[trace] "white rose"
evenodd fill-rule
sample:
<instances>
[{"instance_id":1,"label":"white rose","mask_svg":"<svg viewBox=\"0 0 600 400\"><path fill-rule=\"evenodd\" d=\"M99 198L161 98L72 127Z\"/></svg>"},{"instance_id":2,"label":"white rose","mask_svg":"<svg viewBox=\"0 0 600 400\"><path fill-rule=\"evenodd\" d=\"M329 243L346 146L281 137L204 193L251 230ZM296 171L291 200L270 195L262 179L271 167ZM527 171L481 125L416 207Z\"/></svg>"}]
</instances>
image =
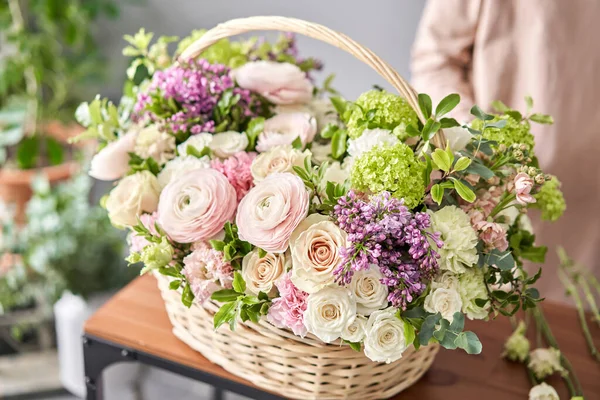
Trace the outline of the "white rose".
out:
<instances>
[{"instance_id":1,"label":"white rose","mask_svg":"<svg viewBox=\"0 0 600 400\"><path fill-rule=\"evenodd\" d=\"M264 124L264 128L263 132L259 134L256 147L257 152L264 152L278 145L292 144L299 137L304 146L313 140L317 132L316 119L307 113L282 113L266 120Z\"/></svg>"},{"instance_id":2,"label":"white rose","mask_svg":"<svg viewBox=\"0 0 600 400\"><path fill-rule=\"evenodd\" d=\"M378 267L372 264L368 270L356 271L353 275L349 288L356 299L357 305L357 311L361 314L369 316L372 312L382 309L388 305L388 287L380 282L383 276Z\"/></svg>"},{"instance_id":3,"label":"white rose","mask_svg":"<svg viewBox=\"0 0 600 400\"><path fill-rule=\"evenodd\" d=\"M285 274L291 263L291 260L288 254L284 253L276 254L268 253L263 257L259 257L259 249L255 249L244 257L242 263L242 276L246 284L246 290L250 293L256 295L261 291L271 296L275 295L276 290L274 283L284 274Z\"/></svg>"},{"instance_id":4,"label":"white rose","mask_svg":"<svg viewBox=\"0 0 600 400\"><path fill-rule=\"evenodd\" d=\"M366 328L366 336L364 340L364 351L366 356L373 361L391 363L401 358L403 353L408 346L404 333L404 322L396 316L396 309L391 307L384 310L379 310L372 313L369 317Z\"/></svg>"},{"instance_id":5,"label":"white rose","mask_svg":"<svg viewBox=\"0 0 600 400\"><path fill-rule=\"evenodd\" d=\"M160 189L158 182L155 176L148 171L142 171L135 174L124 177L110 193L106 203L106 207L110 219L113 224L117 226L132 226L136 225L138 216L144 213L151 213L156 211L159 199Z\"/></svg>"},{"instance_id":6,"label":"white rose","mask_svg":"<svg viewBox=\"0 0 600 400\"><path fill-rule=\"evenodd\" d=\"M176 140L174 136L166 132L160 131L158 125L151 125L142 129L141 129L136 138L135 148L134 150L136 154L143 158L152 158L160 165L164 164L169 160L175 157Z\"/></svg>"},{"instance_id":7,"label":"white rose","mask_svg":"<svg viewBox=\"0 0 600 400\"><path fill-rule=\"evenodd\" d=\"M194 156L185 156L185 155L173 159L167 162L162 170L158 175L158 180L161 190L171 181L180 177L193 170L210 167L210 159L207 157L198 158Z\"/></svg>"},{"instance_id":8,"label":"white rose","mask_svg":"<svg viewBox=\"0 0 600 400\"><path fill-rule=\"evenodd\" d=\"M331 182L339 184L343 184L348 179L349 175L348 170L342 167L340 163L336 161L336 162L329 164L324 174L322 184L326 185L327 182Z\"/></svg>"},{"instance_id":9,"label":"white rose","mask_svg":"<svg viewBox=\"0 0 600 400\"><path fill-rule=\"evenodd\" d=\"M212 141L209 145L214 155L221 158L227 158L241 151L244 151L248 145L249 141L247 135L244 133L240 133L233 131L229 131L225 132L214 134Z\"/></svg>"},{"instance_id":10,"label":"white rose","mask_svg":"<svg viewBox=\"0 0 600 400\"><path fill-rule=\"evenodd\" d=\"M331 150L331 143L322 144L315 142L313 142L310 150L313 156L312 159L315 163L319 165L326 161L330 160Z\"/></svg>"},{"instance_id":11,"label":"white rose","mask_svg":"<svg viewBox=\"0 0 600 400\"><path fill-rule=\"evenodd\" d=\"M559 396L555 389L551 386L544 382L533 387L532 387L529 393L529 400L560 400Z\"/></svg>"},{"instance_id":12,"label":"white rose","mask_svg":"<svg viewBox=\"0 0 600 400\"><path fill-rule=\"evenodd\" d=\"M341 249L347 245L347 234L326 216L318 214L312 214L299 224L292 234L290 240L290 246L292 257L292 272L291 279L295 286L308 293L313 293L317 292L326 286L334 284L334 271L341 263Z\"/></svg>"},{"instance_id":13,"label":"white rose","mask_svg":"<svg viewBox=\"0 0 600 400\"><path fill-rule=\"evenodd\" d=\"M348 140L348 154L352 157L356 159L376 146L392 146L399 143L399 139L388 130L382 129L365 129L360 137Z\"/></svg>"},{"instance_id":14,"label":"white rose","mask_svg":"<svg viewBox=\"0 0 600 400\"><path fill-rule=\"evenodd\" d=\"M366 330L367 318L362 315L356 315L356 317L351 323L347 324L343 331L342 330L341 338L349 342L356 343L360 343L364 338L366 334Z\"/></svg>"},{"instance_id":15,"label":"white rose","mask_svg":"<svg viewBox=\"0 0 600 400\"><path fill-rule=\"evenodd\" d=\"M347 289L339 287L327 287L318 292L310 294L307 299L307 307L303 317L306 326L308 330L324 342L329 343L339 338L347 325L352 322L356 315L356 304L350 293Z\"/></svg>"},{"instance_id":16,"label":"white rose","mask_svg":"<svg viewBox=\"0 0 600 400\"><path fill-rule=\"evenodd\" d=\"M471 140L473 135L466 129L461 127L453 127L444 129L444 133L447 141L450 147L454 152L458 152L462 151Z\"/></svg>"},{"instance_id":17,"label":"white rose","mask_svg":"<svg viewBox=\"0 0 600 400\"><path fill-rule=\"evenodd\" d=\"M461 311L462 305L462 301L459 293L453 289L439 288L431 291L426 297L424 303L424 309L428 312L435 314L439 312L443 318L451 322L453 321L454 313Z\"/></svg>"},{"instance_id":18,"label":"white rose","mask_svg":"<svg viewBox=\"0 0 600 400\"><path fill-rule=\"evenodd\" d=\"M432 289L440 288L458 290L459 286L459 276L449 271L446 271L441 275L437 277L433 280L431 285Z\"/></svg>"},{"instance_id":19,"label":"white rose","mask_svg":"<svg viewBox=\"0 0 600 400\"><path fill-rule=\"evenodd\" d=\"M295 149L290 145L283 145L281 146L277 146L264 153L259 154L253 161L251 165L251 172L255 182L260 182L268 176L274 173L293 172L293 167L296 166L303 167L306 158L312 156L309 150L302 151Z\"/></svg>"},{"instance_id":20,"label":"white rose","mask_svg":"<svg viewBox=\"0 0 600 400\"><path fill-rule=\"evenodd\" d=\"M201 152L205 147L209 147L213 139L213 135L209 133L201 133L194 135L190 136L186 141L177 146L178 154L181 156L185 156L188 154L187 151L188 146L192 146L196 151Z\"/></svg>"}]
</instances>

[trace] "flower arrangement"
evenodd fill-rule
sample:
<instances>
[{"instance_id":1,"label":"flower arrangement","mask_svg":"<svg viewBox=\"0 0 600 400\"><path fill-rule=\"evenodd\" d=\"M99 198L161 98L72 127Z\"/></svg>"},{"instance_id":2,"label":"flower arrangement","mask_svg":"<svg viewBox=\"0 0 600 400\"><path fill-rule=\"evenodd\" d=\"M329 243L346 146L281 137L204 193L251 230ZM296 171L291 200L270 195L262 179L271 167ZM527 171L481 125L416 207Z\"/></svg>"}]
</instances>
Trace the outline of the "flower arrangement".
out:
<instances>
[{"instance_id":1,"label":"flower arrangement","mask_svg":"<svg viewBox=\"0 0 600 400\"><path fill-rule=\"evenodd\" d=\"M522 267L524 260L543 261L546 249L537 246L526 215L529 208L537 207L553 221L565 210L558 181L538 168L530 123L552 123L551 117L529 111L524 115L497 102L498 114L489 114L473 106L474 121L462 124L447 116L461 100L455 93L445 97L434 110L430 96L419 94L421 119L402 97L377 89L366 92L355 101L345 100L332 89L329 77L322 88L316 88L311 75L321 64L315 60L299 58L293 36L285 35L275 45L256 38L238 42L220 41L191 62L174 61L201 31L182 41L174 57L168 53L166 44L174 38L160 38L150 47L152 36L143 31L130 38L124 54L136 57L129 70L125 96L119 107L99 98L80 107L77 117L88 129L81 137L97 137L103 145L92 162L91 175L102 180L119 180L103 202L114 225L129 229L130 263L144 262L142 273L150 271L169 276L171 289L180 291L182 302L189 307L211 301L221 306L214 316L214 327L264 319L299 336L312 335L327 343L340 341L377 362L393 362L401 358L406 349L436 342L447 348L479 353L482 347L475 332L464 331L465 319L484 319L532 308L542 299L533 286L541 272L530 277Z\"/></svg>"}]
</instances>

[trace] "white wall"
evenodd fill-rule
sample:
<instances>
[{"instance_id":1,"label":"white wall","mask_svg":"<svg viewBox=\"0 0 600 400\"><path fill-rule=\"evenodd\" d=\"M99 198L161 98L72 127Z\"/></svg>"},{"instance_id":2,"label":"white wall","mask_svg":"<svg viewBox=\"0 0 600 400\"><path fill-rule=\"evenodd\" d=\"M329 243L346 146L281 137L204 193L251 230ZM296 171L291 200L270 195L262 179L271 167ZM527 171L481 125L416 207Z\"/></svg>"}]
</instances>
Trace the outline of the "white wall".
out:
<instances>
[{"instance_id":1,"label":"white wall","mask_svg":"<svg viewBox=\"0 0 600 400\"><path fill-rule=\"evenodd\" d=\"M370 48L397 69L403 76L408 77L409 54L424 2L418 0L136 0L122 0L121 19L104 23L100 28L98 34L110 64L110 83L100 89L101 93L118 99L127 61L120 53L124 46L123 35L136 32L141 26L158 35L166 34L184 36L196 28L209 28L228 19L257 15L279 15L299 18L322 24L346 34ZM325 69L320 78L336 72L335 86L351 99L375 84L385 86L383 81L368 67L342 51L309 38L299 37L301 55L319 57L325 64Z\"/></svg>"}]
</instances>

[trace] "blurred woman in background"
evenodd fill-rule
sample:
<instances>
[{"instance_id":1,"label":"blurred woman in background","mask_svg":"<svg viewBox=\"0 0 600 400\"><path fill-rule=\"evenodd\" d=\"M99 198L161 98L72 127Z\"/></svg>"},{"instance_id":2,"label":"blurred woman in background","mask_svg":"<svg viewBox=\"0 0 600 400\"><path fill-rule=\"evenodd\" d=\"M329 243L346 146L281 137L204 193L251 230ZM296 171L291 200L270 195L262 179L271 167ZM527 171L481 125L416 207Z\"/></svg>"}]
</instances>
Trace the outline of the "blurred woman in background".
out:
<instances>
[{"instance_id":1,"label":"blurred woman in background","mask_svg":"<svg viewBox=\"0 0 600 400\"><path fill-rule=\"evenodd\" d=\"M534 226L538 245L548 245L545 270L539 285L543 296L564 300L564 291L556 275L557 264L556 247L563 246L571 257L595 271L597 277L600 272L600 60L600 48L597 41L600 36L600 1L590 0L502 0L430 0L425 8L412 55L412 77L415 88L432 96L434 103L450 93L460 93L462 107L453 114L458 120L469 121L474 118L468 113L471 105L476 104L487 110L493 100L500 100L512 109L526 110L524 96L529 95L535 100L534 111L552 115L555 121L554 126L532 124L541 169L560 178L568 210L557 223L545 223L534 217Z\"/></svg>"}]
</instances>

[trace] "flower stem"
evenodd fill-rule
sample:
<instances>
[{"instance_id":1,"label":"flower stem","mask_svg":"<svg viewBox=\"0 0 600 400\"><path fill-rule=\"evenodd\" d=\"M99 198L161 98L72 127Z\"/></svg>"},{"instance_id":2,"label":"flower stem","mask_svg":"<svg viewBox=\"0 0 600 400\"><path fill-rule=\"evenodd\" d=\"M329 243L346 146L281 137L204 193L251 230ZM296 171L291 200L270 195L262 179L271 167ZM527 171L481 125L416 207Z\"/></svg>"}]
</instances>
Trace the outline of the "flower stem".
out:
<instances>
[{"instance_id":1,"label":"flower stem","mask_svg":"<svg viewBox=\"0 0 600 400\"><path fill-rule=\"evenodd\" d=\"M517 196L513 193L506 195L494 208L490 214L490 217L494 218L493 217L506 208L506 206L510 204L516 197Z\"/></svg>"},{"instance_id":2,"label":"flower stem","mask_svg":"<svg viewBox=\"0 0 600 400\"><path fill-rule=\"evenodd\" d=\"M600 327L600 312L595 301L594 297L586 277L582 277L581 274L575 282L579 283L582 289L593 316L593 318Z\"/></svg>"}]
</instances>

